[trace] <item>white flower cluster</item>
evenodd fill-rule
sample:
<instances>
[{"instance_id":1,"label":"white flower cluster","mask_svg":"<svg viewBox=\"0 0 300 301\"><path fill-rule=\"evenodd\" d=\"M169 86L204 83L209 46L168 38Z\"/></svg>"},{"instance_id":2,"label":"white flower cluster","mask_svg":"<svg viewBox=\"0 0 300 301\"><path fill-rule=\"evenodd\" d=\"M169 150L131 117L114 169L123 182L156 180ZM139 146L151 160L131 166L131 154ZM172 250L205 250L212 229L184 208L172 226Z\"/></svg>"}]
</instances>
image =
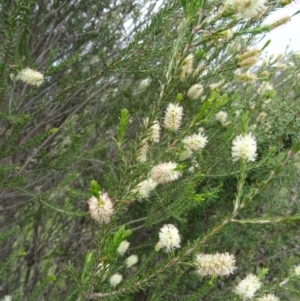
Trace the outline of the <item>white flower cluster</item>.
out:
<instances>
[{"instance_id":1,"label":"white flower cluster","mask_svg":"<svg viewBox=\"0 0 300 301\"><path fill-rule=\"evenodd\" d=\"M110 285L113 287L116 287L122 280L123 278L121 274L117 273L113 275L109 278Z\"/></svg>"},{"instance_id":2,"label":"white flower cluster","mask_svg":"<svg viewBox=\"0 0 300 301\"><path fill-rule=\"evenodd\" d=\"M181 73L181 80L183 80L185 79L187 75L191 74L193 72L193 68L194 58L193 54L189 54L183 61L181 67L182 68Z\"/></svg>"},{"instance_id":3,"label":"white flower cluster","mask_svg":"<svg viewBox=\"0 0 300 301\"><path fill-rule=\"evenodd\" d=\"M39 87L44 81L44 77L43 74L37 71L33 70L29 68L25 68L18 73L16 77L17 80L20 80L29 85L35 86Z\"/></svg>"},{"instance_id":4,"label":"white flower cluster","mask_svg":"<svg viewBox=\"0 0 300 301\"><path fill-rule=\"evenodd\" d=\"M207 143L207 138L204 134L200 133L196 134L194 134L190 136L185 137L182 141L186 148L191 150L192 151L197 151L204 148Z\"/></svg>"},{"instance_id":5,"label":"white flower cluster","mask_svg":"<svg viewBox=\"0 0 300 301\"><path fill-rule=\"evenodd\" d=\"M137 159L136 160L141 163L142 163L146 162L147 158L148 150L149 150L149 146L147 141L146 139L141 142L141 146L139 150L137 155Z\"/></svg>"},{"instance_id":6,"label":"white flower cluster","mask_svg":"<svg viewBox=\"0 0 300 301\"><path fill-rule=\"evenodd\" d=\"M138 261L138 256L136 255L133 255L129 256L125 261L125 265L126 263L127 268L129 268L136 264Z\"/></svg>"},{"instance_id":7,"label":"white flower cluster","mask_svg":"<svg viewBox=\"0 0 300 301\"><path fill-rule=\"evenodd\" d=\"M300 276L300 265L294 267L294 272L296 276Z\"/></svg>"},{"instance_id":8,"label":"white flower cluster","mask_svg":"<svg viewBox=\"0 0 300 301\"><path fill-rule=\"evenodd\" d=\"M156 188L157 184L157 183L150 178L140 182L137 186L137 188L133 189L135 190L133 191L138 193L138 197L142 199L143 198L148 198L150 195L151 191L152 191Z\"/></svg>"},{"instance_id":9,"label":"white flower cluster","mask_svg":"<svg viewBox=\"0 0 300 301\"><path fill-rule=\"evenodd\" d=\"M204 91L203 86L199 83L197 84L195 84L190 87L187 93L187 95L190 99L195 100L199 98L203 92Z\"/></svg>"},{"instance_id":10,"label":"white flower cluster","mask_svg":"<svg viewBox=\"0 0 300 301\"><path fill-rule=\"evenodd\" d=\"M266 0L227 0L228 4L231 5L238 15L243 18L247 19L256 17L264 11L266 7L265 6Z\"/></svg>"},{"instance_id":11,"label":"white flower cluster","mask_svg":"<svg viewBox=\"0 0 300 301\"><path fill-rule=\"evenodd\" d=\"M156 120L151 127L151 135L150 139L155 143L158 143L160 139L160 125L158 121Z\"/></svg>"},{"instance_id":12,"label":"white flower cluster","mask_svg":"<svg viewBox=\"0 0 300 301\"><path fill-rule=\"evenodd\" d=\"M104 221L107 225L108 224L112 215L114 210L112 202L109 197L107 193L102 191L99 198L97 199L96 197L92 196L87 202L89 206L89 212L92 218L98 222L103 223Z\"/></svg>"},{"instance_id":13,"label":"white flower cluster","mask_svg":"<svg viewBox=\"0 0 300 301\"><path fill-rule=\"evenodd\" d=\"M167 108L166 111L164 120L164 124L165 128L172 131L178 131L181 125L183 113L183 107L178 104L174 104L170 103Z\"/></svg>"},{"instance_id":14,"label":"white flower cluster","mask_svg":"<svg viewBox=\"0 0 300 301\"><path fill-rule=\"evenodd\" d=\"M220 122L223 126L226 126L230 123L226 122L228 115L228 113L224 111L219 111L219 112L215 114L215 116L216 120Z\"/></svg>"},{"instance_id":15,"label":"white flower cluster","mask_svg":"<svg viewBox=\"0 0 300 301\"><path fill-rule=\"evenodd\" d=\"M181 172L177 170L177 164L173 162L166 162L155 166L151 169L150 174L150 178L155 182L159 184L162 184L173 181L179 178L182 174Z\"/></svg>"},{"instance_id":16,"label":"white flower cluster","mask_svg":"<svg viewBox=\"0 0 300 301\"><path fill-rule=\"evenodd\" d=\"M256 150L257 150L256 139L255 139L251 132L243 136L242 134L238 136L233 140L232 151L233 162L240 160L245 160L249 162L254 162L256 158L257 155Z\"/></svg>"},{"instance_id":17,"label":"white flower cluster","mask_svg":"<svg viewBox=\"0 0 300 301\"><path fill-rule=\"evenodd\" d=\"M117 249L117 253L121 255L121 256L125 254L125 253L128 249L130 244L128 241L125 240L121 242Z\"/></svg>"},{"instance_id":18,"label":"white flower cluster","mask_svg":"<svg viewBox=\"0 0 300 301\"><path fill-rule=\"evenodd\" d=\"M232 255L226 252L227 253L207 254L198 254L196 258L195 262L197 269L198 274L201 276L227 276L231 274L235 271L236 267L235 266L235 257Z\"/></svg>"},{"instance_id":19,"label":"white flower cluster","mask_svg":"<svg viewBox=\"0 0 300 301\"><path fill-rule=\"evenodd\" d=\"M258 301L280 301L280 299L273 294L269 294L265 295L255 300Z\"/></svg>"},{"instance_id":20,"label":"white flower cluster","mask_svg":"<svg viewBox=\"0 0 300 301\"><path fill-rule=\"evenodd\" d=\"M259 95L263 95L267 93L266 92L274 90L273 86L271 84L267 82L263 82L258 89L257 92Z\"/></svg>"},{"instance_id":21,"label":"white flower cluster","mask_svg":"<svg viewBox=\"0 0 300 301\"><path fill-rule=\"evenodd\" d=\"M247 277L240 281L241 282L237 284L234 290L235 293L245 300L253 298L257 290L261 287L261 283L258 277L252 274L249 274Z\"/></svg>"},{"instance_id":22,"label":"white flower cluster","mask_svg":"<svg viewBox=\"0 0 300 301\"><path fill-rule=\"evenodd\" d=\"M166 253L172 252L174 249L179 248L180 248L180 243L181 241L178 229L173 225L171 224L166 224L160 229L159 236L159 248L164 248Z\"/></svg>"}]
</instances>

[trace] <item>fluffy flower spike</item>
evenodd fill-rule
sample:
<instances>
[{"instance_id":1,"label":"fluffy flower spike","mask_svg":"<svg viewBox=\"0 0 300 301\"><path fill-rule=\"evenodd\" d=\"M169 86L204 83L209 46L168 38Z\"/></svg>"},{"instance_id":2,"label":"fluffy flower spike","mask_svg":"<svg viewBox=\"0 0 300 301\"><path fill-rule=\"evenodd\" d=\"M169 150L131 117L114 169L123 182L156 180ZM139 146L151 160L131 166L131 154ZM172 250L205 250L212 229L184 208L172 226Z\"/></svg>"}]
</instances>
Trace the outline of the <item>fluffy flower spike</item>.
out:
<instances>
[{"instance_id":1,"label":"fluffy flower spike","mask_svg":"<svg viewBox=\"0 0 300 301\"><path fill-rule=\"evenodd\" d=\"M181 125L183 113L183 107L178 104L174 104L170 103L167 108L166 111L164 121L164 125L168 130L175 131L179 130L179 129Z\"/></svg>"},{"instance_id":2,"label":"fluffy flower spike","mask_svg":"<svg viewBox=\"0 0 300 301\"><path fill-rule=\"evenodd\" d=\"M227 0L228 4L231 5L238 15L242 18L247 19L256 17L264 11L266 7L265 6L266 0Z\"/></svg>"},{"instance_id":3,"label":"fluffy flower spike","mask_svg":"<svg viewBox=\"0 0 300 301\"><path fill-rule=\"evenodd\" d=\"M204 148L208 141L206 136L201 133L200 133L185 137L182 141L186 148L187 148L193 151L197 151Z\"/></svg>"},{"instance_id":4,"label":"fluffy flower spike","mask_svg":"<svg viewBox=\"0 0 300 301\"><path fill-rule=\"evenodd\" d=\"M44 77L43 74L37 71L33 70L29 68L25 68L18 73L16 77L17 80L20 80L29 85L35 86L39 87L44 81Z\"/></svg>"},{"instance_id":5,"label":"fluffy flower spike","mask_svg":"<svg viewBox=\"0 0 300 301\"><path fill-rule=\"evenodd\" d=\"M155 189L158 184L152 179L150 178L143 181L138 184L136 189L133 191L137 191L139 199L140 198L147 198L149 197L151 192Z\"/></svg>"},{"instance_id":6,"label":"fluffy flower spike","mask_svg":"<svg viewBox=\"0 0 300 301\"><path fill-rule=\"evenodd\" d=\"M249 162L254 162L256 158L257 155L256 150L257 149L256 140L252 134L251 132L244 136L242 135L237 136L233 141L232 149L232 153L233 161L235 162L239 160L245 160Z\"/></svg>"},{"instance_id":7,"label":"fluffy flower spike","mask_svg":"<svg viewBox=\"0 0 300 301\"><path fill-rule=\"evenodd\" d=\"M265 295L260 298L256 299L256 301L280 301L280 299L273 294L269 294Z\"/></svg>"},{"instance_id":8,"label":"fluffy flower spike","mask_svg":"<svg viewBox=\"0 0 300 301\"><path fill-rule=\"evenodd\" d=\"M133 255L129 256L125 261L125 265L126 263L127 268L129 268L136 264L138 261L138 256L136 255Z\"/></svg>"},{"instance_id":9,"label":"fluffy flower spike","mask_svg":"<svg viewBox=\"0 0 300 301\"><path fill-rule=\"evenodd\" d=\"M155 182L159 184L162 184L173 181L179 178L182 174L177 170L177 164L172 162L165 162L167 163L162 163L158 165L154 166L150 172L150 178Z\"/></svg>"},{"instance_id":10,"label":"fluffy flower spike","mask_svg":"<svg viewBox=\"0 0 300 301\"><path fill-rule=\"evenodd\" d=\"M123 278L121 274L115 273L117 274L112 275L109 279L110 284L112 287L116 287L122 280Z\"/></svg>"},{"instance_id":11,"label":"fluffy flower spike","mask_svg":"<svg viewBox=\"0 0 300 301\"><path fill-rule=\"evenodd\" d=\"M203 90L204 90L202 85L198 83L199 84L195 84L190 87L187 93L187 95L190 99L195 100L199 98L203 92Z\"/></svg>"},{"instance_id":12,"label":"fluffy flower spike","mask_svg":"<svg viewBox=\"0 0 300 301\"><path fill-rule=\"evenodd\" d=\"M179 248L180 248L180 243L181 239L180 238L178 229L173 225L171 224L166 224L160 229L159 236L159 242L161 247L164 248L166 253L172 252L174 249Z\"/></svg>"},{"instance_id":13,"label":"fluffy flower spike","mask_svg":"<svg viewBox=\"0 0 300 301\"><path fill-rule=\"evenodd\" d=\"M215 254L199 254L197 255L195 263L197 267L197 271L200 276L227 276L231 274L235 271L236 267L235 266L235 258L234 256L229 254L230 253L219 253Z\"/></svg>"},{"instance_id":14,"label":"fluffy flower spike","mask_svg":"<svg viewBox=\"0 0 300 301\"><path fill-rule=\"evenodd\" d=\"M104 221L107 225L108 224L112 215L114 210L113 205L107 193L102 191L99 198L97 199L96 197L92 196L87 202L89 206L89 212L92 218L98 222L103 223Z\"/></svg>"},{"instance_id":15,"label":"fluffy flower spike","mask_svg":"<svg viewBox=\"0 0 300 301\"><path fill-rule=\"evenodd\" d=\"M245 300L252 299L254 296L257 290L261 287L261 283L258 277L252 274L250 274L239 283L238 283L234 290L234 292Z\"/></svg>"},{"instance_id":16,"label":"fluffy flower spike","mask_svg":"<svg viewBox=\"0 0 300 301\"><path fill-rule=\"evenodd\" d=\"M127 240L125 240L121 242L117 249L117 253L121 255L124 255L126 251L127 251L130 244Z\"/></svg>"}]
</instances>

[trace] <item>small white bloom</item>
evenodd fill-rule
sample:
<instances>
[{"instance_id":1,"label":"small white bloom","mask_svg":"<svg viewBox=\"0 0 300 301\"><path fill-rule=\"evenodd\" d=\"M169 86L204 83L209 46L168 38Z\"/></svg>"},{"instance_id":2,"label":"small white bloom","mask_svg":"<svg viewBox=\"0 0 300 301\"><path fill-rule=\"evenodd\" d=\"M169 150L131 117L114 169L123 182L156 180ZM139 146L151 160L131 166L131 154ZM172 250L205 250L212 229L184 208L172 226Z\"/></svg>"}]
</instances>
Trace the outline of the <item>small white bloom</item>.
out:
<instances>
[{"instance_id":1,"label":"small white bloom","mask_svg":"<svg viewBox=\"0 0 300 301\"><path fill-rule=\"evenodd\" d=\"M180 243L181 239L180 238L178 229L173 225L171 224L166 224L160 229L159 236L159 242L161 243L161 247L164 248L167 253L171 252L176 248L180 248Z\"/></svg>"},{"instance_id":2,"label":"small white bloom","mask_svg":"<svg viewBox=\"0 0 300 301\"><path fill-rule=\"evenodd\" d=\"M121 255L124 255L127 250L128 250L130 243L126 240L125 240L121 242L117 249L117 253Z\"/></svg>"},{"instance_id":3,"label":"small white bloom","mask_svg":"<svg viewBox=\"0 0 300 301\"><path fill-rule=\"evenodd\" d=\"M44 81L44 77L43 74L37 71L33 70L29 68L25 68L18 73L16 77L17 80L20 80L29 85L35 86L39 87L43 82Z\"/></svg>"},{"instance_id":4,"label":"small white bloom","mask_svg":"<svg viewBox=\"0 0 300 301\"><path fill-rule=\"evenodd\" d=\"M187 96L191 99L195 100L199 98L203 92L204 90L202 85L198 83L199 84L195 84L190 87L187 93Z\"/></svg>"},{"instance_id":5,"label":"small white bloom","mask_svg":"<svg viewBox=\"0 0 300 301\"><path fill-rule=\"evenodd\" d=\"M263 112L260 112L257 118L256 119L257 124L258 123L262 123L265 122L266 116L267 118L267 113Z\"/></svg>"},{"instance_id":6,"label":"small white bloom","mask_svg":"<svg viewBox=\"0 0 300 301\"><path fill-rule=\"evenodd\" d=\"M208 141L206 136L200 133L196 134L194 134L190 136L185 137L182 141L185 146L193 151L197 151L203 148L204 148Z\"/></svg>"},{"instance_id":7,"label":"small white bloom","mask_svg":"<svg viewBox=\"0 0 300 301\"><path fill-rule=\"evenodd\" d=\"M239 16L246 19L251 18L253 18L257 16L264 11L265 7L266 0L228 0L227 2L230 4Z\"/></svg>"},{"instance_id":8,"label":"small white bloom","mask_svg":"<svg viewBox=\"0 0 300 301\"><path fill-rule=\"evenodd\" d=\"M221 81L214 83L210 84L209 87L212 91L213 90L220 88L219 87L224 84L224 80L221 80Z\"/></svg>"},{"instance_id":9,"label":"small white bloom","mask_svg":"<svg viewBox=\"0 0 300 301\"><path fill-rule=\"evenodd\" d=\"M280 299L273 294L269 294L265 295L260 298L256 299L256 301L280 301Z\"/></svg>"},{"instance_id":10,"label":"small white bloom","mask_svg":"<svg viewBox=\"0 0 300 301\"><path fill-rule=\"evenodd\" d=\"M110 284L112 287L116 287L122 280L123 278L121 274L115 273L117 274L112 275L109 279Z\"/></svg>"},{"instance_id":11,"label":"small white bloom","mask_svg":"<svg viewBox=\"0 0 300 301\"><path fill-rule=\"evenodd\" d=\"M140 182L137 186L137 188L138 196L142 198L148 198L151 192L152 191L156 188L158 184L151 178L150 178Z\"/></svg>"},{"instance_id":12,"label":"small white bloom","mask_svg":"<svg viewBox=\"0 0 300 301\"><path fill-rule=\"evenodd\" d=\"M160 139L160 125L158 121L154 121L153 125L151 126L151 130L152 130L150 139L155 143L158 143Z\"/></svg>"},{"instance_id":13,"label":"small white bloom","mask_svg":"<svg viewBox=\"0 0 300 301\"><path fill-rule=\"evenodd\" d=\"M184 80L189 73L190 75L193 71L194 54L189 54L183 61L181 67L182 68L181 73L181 80Z\"/></svg>"},{"instance_id":14,"label":"small white bloom","mask_svg":"<svg viewBox=\"0 0 300 301\"><path fill-rule=\"evenodd\" d=\"M180 155L180 156L179 160L182 161L183 161L189 158L193 155L193 153L190 148L185 147L183 151Z\"/></svg>"},{"instance_id":15,"label":"small white bloom","mask_svg":"<svg viewBox=\"0 0 300 301\"><path fill-rule=\"evenodd\" d=\"M300 276L300 265L299 265L295 267L294 268L294 272L296 276Z\"/></svg>"},{"instance_id":16,"label":"small white bloom","mask_svg":"<svg viewBox=\"0 0 300 301\"><path fill-rule=\"evenodd\" d=\"M172 162L165 162L167 163L162 163L153 167L150 172L150 176L154 182L159 183L157 184L162 184L173 181L177 179L182 175L181 172L180 172L176 170L177 166L177 164Z\"/></svg>"},{"instance_id":17,"label":"small white bloom","mask_svg":"<svg viewBox=\"0 0 300 301\"><path fill-rule=\"evenodd\" d=\"M5 297L1 300L6 301L12 301L12 296L8 295L4 296Z\"/></svg>"},{"instance_id":18,"label":"small white bloom","mask_svg":"<svg viewBox=\"0 0 300 301\"><path fill-rule=\"evenodd\" d=\"M92 196L87 202L89 206L89 212L92 218L98 222L103 223L104 221L107 225L108 224L112 215L114 210L113 205L107 193L102 191L98 200L96 197Z\"/></svg>"},{"instance_id":19,"label":"small white bloom","mask_svg":"<svg viewBox=\"0 0 300 301\"><path fill-rule=\"evenodd\" d=\"M172 131L176 131L180 128L182 120L183 112L183 107L178 104L174 104L170 103L167 108L166 111L164 121L164 126L168 129Z\"/></svg>"},{"instance_id":20,"label":"small white bloom","mask_svg":"<svg viewBox=\"0 0 300 301\"><path fill-rule=\"evenodd\" d=\"M159 242L157 242L154 248L156 252L160 250L162 247L160 240Z\"/></svg>"},{"instance_id":21,"label":"small white bloom","mask_svg":"<svg viewBox=\"0 0 300 301\"><path fill-rule=\"evenodd\" d=\"M271 91L273 90L273 86L269 83L267 82L263 82L258 89L257 92L260 95L264 95L267 91Z\"/></svg>"},{"instance_id":22,"label":"small white bloom","mask_svg":"<svg viewBox=\"0 0 300 301\"><path fill-rule=\"evenodd\" d=\"M136 255L133 255L129 256L125 261L125 265L126 263L127 268L129 268L136 264L138 261L138 256Z\"/></svg>"},{"instance_id":23,"label":"small white bloom","mask_svg":"<svg viewBox=\"0 0 300 301\"><path fill-rule=\"evenodd\" d=\"M238 284L237 284L234 290L234 292L245 300L253 298L257 290L261 287L261 283L258 277L252 274L250 274Z\"/></svg>"},{"instance_id":24,"label":"small white bloom","mask_svg":"<svg viewBox=\"0 0 300 301\"><path fill-rule=\"evenodd\" d=\"M246 160L249 162L254 162L256 158L257 155L256 150L257 149L256 140L252 133L250 132L244 136L242 135L237 136L233 141L232 149L232 153L233 161L235 162L241 159Z\"/></svg>"},{"instance_id":25,"label":"small white bloom","mask_svg":"<svg viewBox=\"0 0 300 301\"><path fill-rule=\"evenodd\" d=\"M235 271L236 267L235 266L235 257L232 255L228 253L219 253L215 254L198 254L196 258L196 262L195 263L197 267L197 271L200 276L227 276L231 274Z\"/></svg>"},{"instance_id":26,"label":"small white bloom","mask_svg":"<svg viewBox=\"0 0 300 301\"><path fill-rule=\"evenodd\" d=\"M147 158L148 150L149 150L149 146L147 140L143 140L141 143L141 146L138 152L137 158L136 160L141 163L142 163L146 162Z\"/></svg>"},{"instance_id":27,"label":"small white bloom","mask_svg":"<svg viewBox=\"0 0 300 301\"><path fill-rule=\"evenodd\" d=\"M235 77L236 81L240 83L249 83L249 84L253 83L257 80L257 76L255 74L251 73L238 73L240 74L236 74Z\"/></svg>"},{"instance_id":28,"label":"small white bloom","mask_svg":"<svg viewBox=\"0 0 300 301\"><path fill-rule=\"evenodd\" d=\"M220 122L223 126L224 125L228 116L228 113L224 111L219 111L219 112L215 114L215 116L216 120Z\"/></svg>"}]
</instances>

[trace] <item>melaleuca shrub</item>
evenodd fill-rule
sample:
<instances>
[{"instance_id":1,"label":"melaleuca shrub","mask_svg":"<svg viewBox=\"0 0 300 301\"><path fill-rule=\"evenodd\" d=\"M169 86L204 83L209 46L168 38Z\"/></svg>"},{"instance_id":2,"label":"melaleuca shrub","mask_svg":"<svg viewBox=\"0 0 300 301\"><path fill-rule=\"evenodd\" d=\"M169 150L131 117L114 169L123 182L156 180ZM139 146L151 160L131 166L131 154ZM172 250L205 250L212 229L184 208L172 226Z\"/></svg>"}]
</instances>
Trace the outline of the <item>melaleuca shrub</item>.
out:
<instances>
[{"instance_id":1,"label":"melaleuca shrub","mask_svg":"<svg viewBox=\"0 0 300 301\"><path fill-rule=\"evenodd\" d=\"M130 9L123 3L110 7L109 1L104 4L80 3L66 19L66 27L55 28L53 39L42 35L42 30L49 33L58 15L70 11L60 7L49 11L39 28L28 16L38 21L37 8L17 3L11 8L3 7L2 11L22 12L20 19L5 15L12 28L8 33L1 54L3 68L1 131L1 169L3 210L9 213L1 222L12 230L4 237L9 243L1 249L7 286L5 295L32 300L47 300L61 298L68 300L116 299L141 300L147 298L154 300L277 300L281 298L293 298L299 274L296 224L299 220L298 189L299 114L298 110L300 62L297 54L274 55L263 60L263 47L255 45L255 39L281 25L262 23L272 12L287 4L262 1L229 1L225 2L179 1L164 4L144 25L138 13L141 4L134 3L132 16L139 24L131 36L124 36L128 29L124 22ZM29 25L40 34L31 38L37 46L28 48L25 57L12 55L19 52L18 35L19 24ZM70 37L75 28L81 28L83 32ZM97 8L105 16L101 23Z\"/></svg>"}]
</instances>

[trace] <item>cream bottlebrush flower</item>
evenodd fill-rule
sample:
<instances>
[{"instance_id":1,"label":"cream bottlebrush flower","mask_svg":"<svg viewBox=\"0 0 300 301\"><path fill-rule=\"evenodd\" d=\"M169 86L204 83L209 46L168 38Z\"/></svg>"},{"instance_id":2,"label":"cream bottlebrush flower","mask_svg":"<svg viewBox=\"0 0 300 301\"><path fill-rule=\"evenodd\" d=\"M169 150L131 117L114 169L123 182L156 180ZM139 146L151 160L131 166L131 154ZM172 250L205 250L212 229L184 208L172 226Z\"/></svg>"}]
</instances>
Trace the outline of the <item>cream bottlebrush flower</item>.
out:
<instances>
[{"instance_id":1,"label":"cream bottlebrush flower","mask_svg":"<svg viewBox=\"0 0 300 301\"><path fill-rule=\"evenodd\" d=\"M252 83L256 81L257 77L255 74L249 73L239 73L241 74L236 74L235 78L237 82L244 83Z\"/></svg>"},{"instance_id":2,"label":"cream bottlebrush flower","mask_svg":"<svg viewBox=\"0 0 300 301\"><path fill-rule=\"evenodd\" d=\"M299 265L295 267L294 268L294 273L296 276L300 276L300 265Z\"/></svg>"},{"instance_id":3,"label":"cream bottlebrush flower","mask_svg":"<svg viewBox=\"0 0 300 301\"><path fill-rule=\"evenodd\" d=\"M136 160L141 163L142 163L146 162L147 158L148 150L149 150L149 146L147 140L143 140L141 143L141 146L138 152L138 154Z\"/></svg>"},{"instance_id":4,"label":"cream bottlebrush flower","mask_svg":"<svg viewBox=\"0 0 300 301\"><path fill-rule=\"evenodd\" d=\"M160 240L159 242L157 242L154 248L157 253L162 247Z\"/></svg>"},{"instance_id":5,"label":"cream bottlebrush flower","mask_svg":"<svg viewBox=\"0 0 300 301\"><path fill-rule=\"evenodd\" d=\"M152 191L157 187L158 183L156 182L151 178L150 178L143 181L138 184L136 190L138 194L139 197L144 198L148 198L151 192Z\"/></svg>"},{"instance_id":6,"label":"cream bottlebrush flower","mask_svg":"<svg viewBox=\"0 0 300 301\"><path fill-rule=\"evenodd\" d=\"M87 202L89 206L89 212L92 218L98 222L103 223L104 221L107 225L108 224L112 215L114 210L113 205L107 193L102 191L99 198L97 199L96 197L92 196Z\"/></svg>"},{"instance_id":7,"label":"cream bottlebrush flower","mask_svg":"<svg viewBox=\"0 0 300 301\"><path fill-rule=\"evenodd\" d=\"M178 104L174 104L170 103L167 108L166 111L164 121L164 125L167 129L172 131L176 131L180 128L182 120L183 112L183 107Z\"/></svg>"},{"instance_id":8,"label":"cream bottlebrush flower","mask_svg":"<svg viewBox=\"0 0 300 301\"><path fill-rule=\"evenodd\" d=\"M267 115L268 114L264 112L260 112L257 118L256 119L257 124L258 123L262 123L265 122Z\"/></svg>"},{"instance_id":9,"label":"cream bottlebrush flower","mask_svg":"<svg viewBox=\"0 0 300 301\"><path fill-rule=\"evenodd\" d=\"M125 261L125 265L126 263L127 268L129 268L136 264L138 261L138 256L136 255L133 255L129 256Z\"/></svg>"},{"instance_id":10,"label":"cream bottlebrush flower","mask_svg":"<svg viewBox=\"0 0 300 301\"><path fill-rule=\"evenodd\" d=\"M121 274L115 273L117 274L112 275L109 279L110 284L112 287L116 287L122 280L123 278Z\"/></svg>"},{"instance_id":11,"label":"cream bottlebrush flower","mask_svg":"<svg viewBox=\"0 0 300 301\"><path fill-rule=\"evenodd\" d=\"M180 155L180 156L179 160L182 161L183 161L189 158L193 155L193 153L190 148L185 147L183 151Z\"/></svg>"},{"instance_id":12,"label":"cream bottlebrush flower","mask_svg":"<svg viewBox=\"0 0 300 301\"><path fill-rule=\"evenodd\" d=\"M216 120L220 122L222 125L225 124L226 120L228 116L228 113L224 111L219 111L219 112L215 114L215 116Z\"/></svg>"},{"instance_id":13,"label":"cream bottlebrush flower","mask_svg":"<svg viewBox=\"0 0 300 301\"><path fill-rule=\"evenodd\" d=\"M117 249L117 253L121 255L121 256L125 254L125 253L128 249L130 244L127 240L125 240L121 242Z\"/></svg>"},{"instance_id":14,"label":"cream bottlebrush flower","mask_svg":"<svg viewBox=\"0 0 300 301\"><path fill-rule=\"evenodd\" d=\"M221 81L214 83L210 84L209 87L212 91L213 90L217 89L223 85L224 84L224 80L221 80Z\"/></svg>"},{"instance_id":15,"label":"cream bottlebrush flower","mask_svg":"<svg viewBox=\"0 0 300 301\"><path fill-rule=\"evenodd\" d=\"M148 139L153 142L158 143L160 138L160 125L158 121L156 119L151 126L148 133L149 137L146 139ZM144 120L144 126L147 127L148 127L149 119L147 116Z\"/></svg>"},{"instance_id":16,"label":"cream bottlebrush flower","mask_svg":"<svg viewBox=\"0 0 300 301\"><path fill-rule=\"evenodd\" d=\"M255 17L262 13L265 8L265 6L266 0L228 0L228 4L230 4L239 16L246 19Z\"/></svg>"},{"instance_id":17,"label":"cream bottlebrush flower","mask_svg":"<svg viewBox=\"0 0 300 301\"><path fill-rule=\"evenodd\" d=\"M197 271L200 276L227 276L231 274L235 271L236 267L235 266L235 257L232 255L226 252L227 253L207 254L199 254L197 255L195 263L197 267Z\"/></svg>"},{"instance_id":18,"label":"cream bottlebrush flower","mask_svg":"<svg viewBox=\"0 0 300 301\"><path fill-rule=\"evenodd\" d=\"M254 162L256 158L257 154L256 151L257 149L256 140L252 133L250 132L244 136L242 135L237 136L233 141L232 149L232 153L233 161L235 162L241 159L243 160L247 160L247 162Z\"/></svg>"},{"instance_id":19,"label":"cream bottlebrush flower","mask_svg":"<svg viewBox=\"0 0 300 301\"><path fill-rule=\"evenodd\" d=\"M39 87L44 81L44 77L43 74L37 71L33 70L29 68L25 68L18 73L16 77L17 80L20 80L29 85L35 86Z\"/></svg>"},{"instance_id":20,"label":"cream bottlebrush flower","mask_svg":"<svg viewBox=\"0 0 300 301\"><path fill-rule=\"evenodd\" d=\"M195 84L190 87L187 93L187 96L191 99L195 100L199 98L203 92L204 91L203 86L199 83L197 84Z\"/></svg>"},{"instance_id":21,"label":"cream bottlebrush flower","mask_svg":"<svg viewBox=\"0 0 300 301\"><path fill-rule=\"evenodd\" d=\"M181 77L180 75L181 80L184 80L189 73L190 75L193 71L194 54L189 54L183 61L181 67L182 68L181 73Z\"/></svg>"},{"instance_id":22,"label":"cream bottlebrush flower","mask_svg":"<svg viewBox=\"0 0 300 301\"><path fill-rule=\"evenodd\" d=\"M193 151L197 151L203 148L204 148L208 141L206 136L200 133L196 134L194 134L190 136L185 137L182 141L185 146Z\"/></svg>"},{"instance_id":23,"label":"cream bottlebrush flower","mask_svg":"<svg viewBox=\"0 0 300 301\"><path fill-rule=\"evenodd\" d=\"M182 173L176 170L177 166L177 164L172 162L165 162L167 163L162 163L153 167L150 172L150 176L152 180L159 184L162 184L173 181L177 179L181 176L182 176Z\"/></svg>"},{"instance_id":24,"label":"cream bottlebrush flower","mask_svg":"<svg viewBox=\"0 0 300 301\"><path fill-rule=\"evenodd\" d=\"M267 91L271 91L273 90L273 86L269 83L267 82L263 82L258 89L257 92L260 95L264 95Z\"/></svg>"},{"instance_id":25,"label":"cream bottlebrush flower","mask_svg":"<svg viewBox=\"0 0 300 301\"><path fill-rule=\"evenodd\" d=\"M280 301L280 299L273 294L268 294L263 296L260 298L254 300L258 301Z\"/></svg>"},{"instance_id":26,"label":"cream bottlebrush flower","mask_svg":"<svg viewBox=\"0 0 300 301\"><path fill-rule=\"evenodd\" d=\"M154 121L153 125L151 127L151 134L150 138L154 143L158 143L160 139L160 125L158 121Z\"/></svg>"},{"instance_id":27,"label":"cream bottlebrush flower","mask_svg":"<svg viewBox=\"0 0 300 301\"><path fill-rule=\"evenodd\" d=\"M159 236L159 241L161 245L162 249L163 247L167 253L172 252L174 249L179 248L180 248L180 243L181 239L180 238L178 229L173 225L171 224L166 224L160 229Z\"/></svg>"},{"instance_id":28,"label":"cream bottlebrush flower","mask_svg":"<svg viewBox=\"0 0 300 301\"><path fill-rule=\"evenodd\" d=\"M261 283L258 277L252 274L250 274L238 284L237 284L234 290L234 292L245 300L253 298L257 290L261 287Z\"/></svg>"}]
</instances>

